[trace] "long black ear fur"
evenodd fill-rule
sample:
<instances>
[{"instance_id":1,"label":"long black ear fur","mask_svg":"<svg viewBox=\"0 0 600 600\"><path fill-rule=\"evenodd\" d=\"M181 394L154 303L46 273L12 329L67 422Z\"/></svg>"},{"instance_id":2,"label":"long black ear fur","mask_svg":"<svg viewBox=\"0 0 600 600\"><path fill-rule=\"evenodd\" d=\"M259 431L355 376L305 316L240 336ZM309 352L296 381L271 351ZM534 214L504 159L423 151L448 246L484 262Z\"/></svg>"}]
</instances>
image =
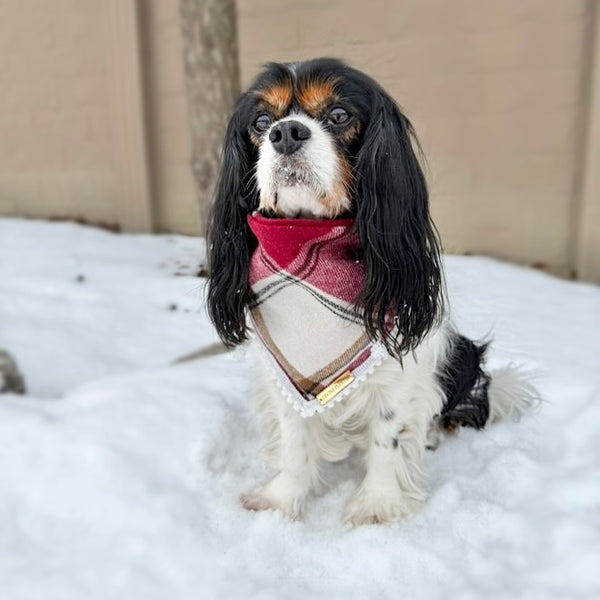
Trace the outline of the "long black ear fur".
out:
<instances>
[{"instance_id":1,"label":"long black ear fur","mask_svg":"<svg viewBox=\"0 0 600 600\"><path fill-rule=\"evenodd\" d=\"M254 161L253 150L246 136L240 115L244 96L239 101L227 128L224 143L221 169L209 219L207 235L209 270L207 305L209 315L223 342L228 346L236 346L247 338L246 309L249 299L248 274L250 256L254 247L254 238L249 233L246 217L255 207L250 170Z\"/></svg>"},{"instance_id":2,"label":"long black ear fur","mask_svg":"<svg viewBox=\"0 0 600 600\"><path fill-rule=\"evenodd\" d=\"M411 124L388 95L377 87L372 103L371 118L364 133L362 146L357 155L355 168L357 227L363 248L365 265L365 284L357 303L364 313L365 328L370 336L382 340L390 353L398 357L415 348L431 328L439 323L443 310L444 297L438 236L429 214L427 189L425 179L411 143L416 140ZM389 313L394 315L398 328L391 332L386 320Z\"/></svg>"}]
</instances>

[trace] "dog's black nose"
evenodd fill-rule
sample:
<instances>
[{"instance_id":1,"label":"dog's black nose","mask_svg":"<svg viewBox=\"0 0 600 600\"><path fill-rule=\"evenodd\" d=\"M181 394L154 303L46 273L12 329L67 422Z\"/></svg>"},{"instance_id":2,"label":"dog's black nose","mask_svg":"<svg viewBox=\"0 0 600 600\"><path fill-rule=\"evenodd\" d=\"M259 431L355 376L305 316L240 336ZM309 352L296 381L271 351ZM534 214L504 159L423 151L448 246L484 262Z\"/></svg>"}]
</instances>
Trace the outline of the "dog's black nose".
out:
<instances>
[{"instance_id":1,"label":"dog's black nose","mask_svg":"<svg viewBox=\"0 0 600 600\"><path fill-rule=\"evenodd\" d=\"M297 151L311 136L311 132L309 128L298 121L292 120L287 120L275 125L271 130L269 134L269 139L277 152L286 155L290 155Z\"/></svg>"}]
</instances>

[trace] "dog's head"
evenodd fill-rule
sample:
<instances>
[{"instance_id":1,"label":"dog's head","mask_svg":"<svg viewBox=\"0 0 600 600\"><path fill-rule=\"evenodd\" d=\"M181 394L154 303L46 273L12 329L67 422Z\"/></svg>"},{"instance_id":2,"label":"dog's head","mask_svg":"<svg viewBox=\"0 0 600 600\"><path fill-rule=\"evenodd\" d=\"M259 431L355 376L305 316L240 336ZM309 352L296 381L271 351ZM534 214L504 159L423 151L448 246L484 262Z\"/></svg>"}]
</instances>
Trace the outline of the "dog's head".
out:
<instances>
[{"instance_id":1,"label":"dog's head","mask_svg":"<svg viewBox=\"0 0 600 600\"><path fill-rule=\"evenodd\" d=\"M442 316L443 299L438 237L429 216L427 186L411 142L417 143L411 125L390 96L370 77L334 59L318 59L300 63L269 64L237 102L226 132L221 171L210 218L208 234L210 271L208 298L209 314L226 345L236 345L247 339L246 308L249 301L248 265L255 242L246 222L247 214L257 210L271 217L332 219L342 216L354 216L361 242L365 272L364 288L355 303L364 316L365 327L371 338L383 340L391 354L400 355L415 347ZM393 312L398 327L390 335L388 315Z\"/></svg>"}]
</instances>

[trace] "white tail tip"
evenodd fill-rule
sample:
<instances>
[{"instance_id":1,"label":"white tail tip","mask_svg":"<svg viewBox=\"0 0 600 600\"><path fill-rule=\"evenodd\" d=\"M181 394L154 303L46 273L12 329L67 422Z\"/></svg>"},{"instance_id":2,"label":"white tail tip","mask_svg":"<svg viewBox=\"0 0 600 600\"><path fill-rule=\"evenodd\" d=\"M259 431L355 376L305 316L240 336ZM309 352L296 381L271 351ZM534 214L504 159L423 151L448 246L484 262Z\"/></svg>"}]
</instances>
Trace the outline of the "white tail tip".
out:
<instances>
[{"instance_id":1,"label":"white tail tip","mask_svg":"<svg viewBox=\"0 0 600 600\"><path fill-rule=\"evenodd\" d=\"M491 379L488 392L490 411L488 423L492 423L502 419L509 418L514 421L518 421L523 414L538 407L542 399L532 382L535 377L534 373L524 371L518 366L511 364L490 373Z\"/></svg>"}]
</instances>

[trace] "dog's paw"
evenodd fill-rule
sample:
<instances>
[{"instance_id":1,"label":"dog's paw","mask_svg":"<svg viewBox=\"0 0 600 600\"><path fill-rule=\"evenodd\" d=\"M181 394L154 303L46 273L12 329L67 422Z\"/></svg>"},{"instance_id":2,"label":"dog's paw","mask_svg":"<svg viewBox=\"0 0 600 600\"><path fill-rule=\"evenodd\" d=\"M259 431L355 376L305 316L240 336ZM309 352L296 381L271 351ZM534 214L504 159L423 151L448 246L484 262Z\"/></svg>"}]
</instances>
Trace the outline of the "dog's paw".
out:
<instances>
[{"instance_id":1,"label":"dog's paw","mask_svg":"<svg viewBox=\"0 0 600 600\"><path fill-rule=\"evenodd\" d=\"M244 509L251 511L258 511L275 509L275 506L266 498L261 495L259 490L254 490L252 492L240 495L240 501Z\"/></svg>"},{"instance_id":2,"label":"dog's paw","mask_svg":"<svg viewBox=\"0 0 600 600\"><path fill-rule=\"evenodd\" d=\"M248 493L240 495L240 500L244 508L249 511L278 510L285 514L289 519L294 521L302 519L305 510L306 502L306 494L301 494L298 490L294 490L292 486L287 485L283 477L280 474L267 484Z\"/></svg>"},{"instance_id":3,"label":"dog's paw","mask_svg":"<svg viewBox=\"0 0 600 600\"><path fill-rule=\"evenodd\" d=\"M409 519L418 509L421 502L406 496L399 489L386 491L378 490L371 490L360 487L348 502L342 517L342 522L355 526L374 524L388 524Z\"/></svg>"}]
</instances>

